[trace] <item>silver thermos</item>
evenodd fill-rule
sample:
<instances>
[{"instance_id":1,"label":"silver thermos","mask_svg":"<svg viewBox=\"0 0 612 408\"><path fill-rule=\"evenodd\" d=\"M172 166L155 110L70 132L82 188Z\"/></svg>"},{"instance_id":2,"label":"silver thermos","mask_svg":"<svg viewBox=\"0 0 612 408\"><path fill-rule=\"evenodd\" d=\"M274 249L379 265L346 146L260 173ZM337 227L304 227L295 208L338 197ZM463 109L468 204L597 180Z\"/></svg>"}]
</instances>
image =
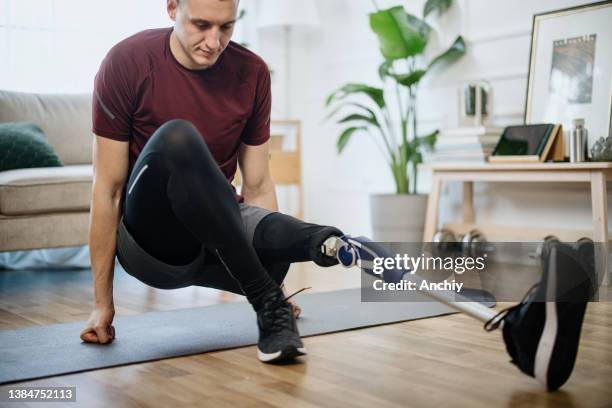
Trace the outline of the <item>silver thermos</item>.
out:
<instances>
[{"instance_id":1,"label":"silver thermos","mask_svg":"<svg viewBox=\"0 0 612 408\"><path fill-rule=\"evenodd\" d=\"M583 162L587 160L588 142L588 137L587 130L584 126L584 119L574 119L572 123L573 123L573 127L570 134L570 162L574 163L579 162Z\"/></svg>"}]
</instances>

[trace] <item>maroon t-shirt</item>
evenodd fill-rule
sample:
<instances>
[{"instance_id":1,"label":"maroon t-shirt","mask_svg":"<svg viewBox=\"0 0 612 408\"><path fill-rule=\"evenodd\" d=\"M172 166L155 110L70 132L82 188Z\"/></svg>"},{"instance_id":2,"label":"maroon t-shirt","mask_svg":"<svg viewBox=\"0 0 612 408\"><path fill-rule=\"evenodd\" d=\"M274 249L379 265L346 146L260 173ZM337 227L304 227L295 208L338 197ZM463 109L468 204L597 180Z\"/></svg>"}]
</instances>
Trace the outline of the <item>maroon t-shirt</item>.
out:
<instances>
[{"instance_id":1,"label":"maroon t-shirt","mask_svg":"<svg viewBox=\"0 0 612 408\"><path fill-rule=\"evenodd\" d=\"M269 140L271 98L270 75L267 65L261 58L245 48L233 42L229 44L213 66L205 70L190 70L182 66L171 53L169 44L172 27L142 31L120 42L111 49L103 61L95 79L93 102L93 132L98 136L129 142L129 173L149 137L164 123L173 119L184 119L193 123L204 139L226 178L231 182L237 169L238 149L241 143L257 146Z\"/></svg>"}]
</instances>

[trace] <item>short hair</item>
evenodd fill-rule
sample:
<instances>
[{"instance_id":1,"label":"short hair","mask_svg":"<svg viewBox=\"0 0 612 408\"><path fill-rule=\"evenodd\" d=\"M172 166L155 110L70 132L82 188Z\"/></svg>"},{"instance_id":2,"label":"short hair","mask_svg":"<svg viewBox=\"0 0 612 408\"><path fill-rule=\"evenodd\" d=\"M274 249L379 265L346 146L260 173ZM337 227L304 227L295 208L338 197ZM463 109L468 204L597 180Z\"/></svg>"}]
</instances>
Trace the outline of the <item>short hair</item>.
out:
<instances>
[{"instance_id":1,"label":"short hair","mask_svg":"<svg viewBox=\"0 0 612 408\"><path fill-rule=\"evenodd\" d=\"M180 5L180 0L175 0L178 7L179 3ZM239 3L240 1L241 0L236 0L236 3ZM221 0L223 1L225 0Z\"/></svg>"}]
</instances>

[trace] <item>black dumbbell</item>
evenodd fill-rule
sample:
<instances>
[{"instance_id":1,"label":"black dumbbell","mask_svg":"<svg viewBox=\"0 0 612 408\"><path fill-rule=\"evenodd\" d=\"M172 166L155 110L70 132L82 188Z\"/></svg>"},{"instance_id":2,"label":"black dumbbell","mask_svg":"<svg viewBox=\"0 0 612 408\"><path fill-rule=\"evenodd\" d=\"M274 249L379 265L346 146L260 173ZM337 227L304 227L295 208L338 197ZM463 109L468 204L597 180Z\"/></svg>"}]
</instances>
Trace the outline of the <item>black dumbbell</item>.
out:
<instances>
[{"instance_id":1,"label":"black dumbbell","mask_svg":"<svg viewBox=\"0 0 612 408\"><path fill-rule=\"evenodd\" d=\"M476 230L471 230L470 232L462 236L461 240L462 244L461 247L463 256L468 257L477 258L482 257L488 252L492 252L492 245L489 244L484 236L480 231Z\"/></svg>"},{"instance_id":2,"label":"black dumbbell","mask_svg":"<svg viewBox=\"0 0 612 408\"><path fill-rule=\"evenodd\" d=\"M483 256L487 252L492 252L492 247L487 242L482 233L477 230L473 230L463 235L458 237L451 231L447 229L441 229L436 232L432 241L433 253L439 256L452 256L479 257Z\"/></svg>"},{"instance_id":3,"label":"black dumbbell","mask_svg":"<svg viewBox=\"0 0 612 408\"><path fill-rule=\"evenodd\" d=\"M552 235L547 235L543 240L537 247L535 252L529 254L532 258L536 259L536 261L540 262L547 257L550 252L552 245L560 243L560 240L556 236Z\"/></svg>"},{"instance_id":4,"label":"black dumbbell","mask_svg":"<svg viewBox=\"0 0 612 408\"><path fill-rule=\"evenodd\" d=\"M434 255L439 256L449 256L457 254L461 251L461 243L457 239L456 235L450 230L446 229L441 229L436 232L432 240L432 251Z\"/></svg>"},{"instance_id":5,"label":"black dumbbell","mask_svg":"<svg viewBox=\"0 0 612 408\"><path fill-rule=\"evenodd\" d=\"M595 245L592 239L585 237L581 237L574 245L574 247L578 253L581 260L583 262L589 267L594 268L595 262Z\"/></svg>"}]
</instances>

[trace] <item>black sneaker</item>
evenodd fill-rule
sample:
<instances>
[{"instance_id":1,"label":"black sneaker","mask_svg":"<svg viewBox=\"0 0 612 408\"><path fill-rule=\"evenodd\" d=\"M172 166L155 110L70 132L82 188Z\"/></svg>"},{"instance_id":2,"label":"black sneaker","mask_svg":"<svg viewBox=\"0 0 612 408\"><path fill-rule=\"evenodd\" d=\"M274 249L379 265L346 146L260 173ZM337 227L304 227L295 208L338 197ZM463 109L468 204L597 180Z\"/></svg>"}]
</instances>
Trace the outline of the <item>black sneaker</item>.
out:
<instances>
[{"instance_id":1,"label":"black sneaker","mask_svg":"<svg viewBox=\"0 0 612 408\"><path fill-rule=\"evenodd\" d=\"M291 305L287 301L288 299L307 288L302 289L286 298L280 288L278 288L265 294L258 303L257 312L257 321L259 330L258 353L259 360L268 363L285 361L306 354L306 350L300 338L296 322Z\"/></svg>"},{"instance_id":2,"label":"black sneaker","mask_svg":"<svg viewBox=\"0 0 612 408\"><path fill-rule=\"evenodd\" d=\"M584 244L577 249L565 244L556 242L550 245L548 253L542 257L543 275L542 280L532 288L518 305L503 310L485 324L485 329L491 331L503 324L503 337L512 362L524 373L534 377L550 391L558 390L570 377L577 356L580 334L587 303L594 296L594 251Z\"/></svg>"}]
</instances>

